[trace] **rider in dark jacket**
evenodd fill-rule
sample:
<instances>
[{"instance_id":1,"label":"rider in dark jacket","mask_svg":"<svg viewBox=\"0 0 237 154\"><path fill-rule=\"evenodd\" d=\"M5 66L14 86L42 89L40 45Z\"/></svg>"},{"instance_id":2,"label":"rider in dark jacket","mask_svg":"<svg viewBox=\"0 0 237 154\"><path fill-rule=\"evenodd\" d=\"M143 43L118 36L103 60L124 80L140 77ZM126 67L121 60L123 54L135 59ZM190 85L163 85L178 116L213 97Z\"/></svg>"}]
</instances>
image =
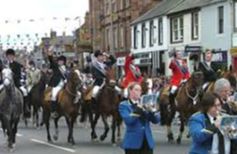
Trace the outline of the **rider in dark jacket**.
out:
<instances>
[{"instance_id":1,"label":"rider in dark jacket","mask_svg":"<svg viewBox=\"0 0 237 154\"><path fill-rule=\"evenodd\" d=\"M106 68L111 66L116 63L116 59L111 55L107 55L99 50L98 50L96 51L95 51L94 55L96 59L95 60L92 64L92 73L94 80L95 78L94 87L92 93L92 97L95 99L99 91L100 87L103 83L105 78L106 78ZM105 61L106 55L109 59Z\"/></svg>"},{"instance_id":2,"label":"rider in dark jacket","mask_svg":"<svg viewBox=\"0 0 237 154\"><path fill-rule=\"evenodd\" d=\"M210 82L216 81L217 77L217 75L213 68L212 55L212 51L210 50L206 50L205 56L205 60L204 62L200 62L199 66L199 70L201 70L203 72L204 76L204 82L205 82L203 86L203 89L206 89L208 86Z\"/></svg>"}]
</instances>

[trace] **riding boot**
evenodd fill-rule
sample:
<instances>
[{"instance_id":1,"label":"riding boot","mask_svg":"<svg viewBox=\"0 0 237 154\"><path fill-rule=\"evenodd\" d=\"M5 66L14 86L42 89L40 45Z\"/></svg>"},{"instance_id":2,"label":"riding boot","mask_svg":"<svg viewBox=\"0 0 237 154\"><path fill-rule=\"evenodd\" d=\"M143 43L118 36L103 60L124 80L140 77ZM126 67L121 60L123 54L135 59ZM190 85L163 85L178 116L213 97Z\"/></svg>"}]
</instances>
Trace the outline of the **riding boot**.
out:
<instances>
[{"instance_id":1,"label":"riding boot","mask_svg":"<svg viewBox=\"0 0 237 154\"><path fill-rule=\"evenodd\" d=\"M24 96L23 98L24 104L23 102L24 108L24 117L29 118L30 118L31 114L30 116L30 111L29 98L28 96Z\"/></svg>"},{"instance_id":2,"label":"riding boot","mask_svg":"<svg viewBox=\"0 0 237 154\"><path fill-rule=\"evenodd\" d=\"M52 111L51 115L53 119L54 118L58 117L58 114L56 110L57 110L57 102L55 101L51 101L51 113Z\"/></svg>"}]
</instances>

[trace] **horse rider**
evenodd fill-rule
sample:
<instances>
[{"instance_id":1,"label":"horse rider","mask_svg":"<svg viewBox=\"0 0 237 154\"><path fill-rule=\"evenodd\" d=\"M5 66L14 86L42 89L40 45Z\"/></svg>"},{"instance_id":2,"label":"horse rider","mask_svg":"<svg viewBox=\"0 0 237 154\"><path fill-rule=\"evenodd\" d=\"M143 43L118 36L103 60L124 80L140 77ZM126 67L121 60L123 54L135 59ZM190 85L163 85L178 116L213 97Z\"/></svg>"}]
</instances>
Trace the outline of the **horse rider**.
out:
<instances>
[{"instance_id":1,"label":"horse rider","mask_svg":"<svg viewBox=\"0 0 237 154\"><path fill-rule=\"evenodd\" d=\"M41 70L36 67L34 61L29 61L28 66L28 68L26 72L27 72L27 78L26 83L28 92L30 92L33 86L37 84L40 80L41 76Z\"/></svg>"},{"instance_id":2,"label":"horse rider","mask_svg":"<svg viewBox=\"0 0 237 154\"><path fill-rule=\"evenodd\" d=\"M209 49L207 49L205 53L205 61L199 63L199 70L203 72L204 76L204 83L203 88L205 91L208 86L210 82L215 82L217 78L217 75L213 68L212 55L212 51Z\"/></svg>"},{"instance_id":3,"label":"horse rider","mask_svg":"<svg viewBox=\"0 0 237 154\"><path fill-rule=\"evenodd\" d=\"M7 61L7 65L11 70L13 73L13 78L15 86L21 91L23 95L24 101L25 114L27 114L27 116L28 116L30 112L28 106L26 105L28 101L28 99L27 94L28 94L27 90L24 85L25 80L24 75L24 71L23 73L24 67L24 66L16 61L14 60L16 59L15 52L13 49L7 49L5 53L6 55Z\"/></svg>"},{"instance_id":4,"label":"horse rider","mask_svg":"<svg viewBox=\"0 0 237 154\"><path fill-rule=\"evenodd\" d=\"M122 82L121 84L124 89L124 96L126 99L128 95L128 91L127 88L130 83L134 82L138 82L140 85L143 80L143 78L140 70L139 67L134 64L134 62L135 56L131 53L126 57L125 62L124 69L125 73L125 77Z\"/></svg>"},{"instance_id":5,"label":"horse rider","mask_svg":"<svg viewBox=\"0 0 237 154\"><path fill-rule=\"evenodd\" d=\"M48 86L52 87L51 104L52 117L55 118L59 115L58 114L56 110L57 108L57 95L59 91L63 88L66 82L67 77L66 76L67 71L66 66L66 57L64 56L63 55L58 57L56 63L53 58L52 52L48 52L48 59L50 63L50 67L52 70L53 74L49 82Z\"/></svg>"},{"instance_id":6,"label":"horse rider","mask_svg":"<svg viewBox=\"0 0 237 154\"><path fill-rule=\"evenodd\" d=\"M106 78L106 70L108 67L112 67L116 62L116 60L112 55L108 55L104 53L99 50L96 50L94 54L95 59L94 60L92 63L92 67L91 69L93 78L95 79L94 84L94 86L92 90L92 102L95 103L95 101L100 89L101 89L104 82ZM106 57L108 57L107 61L106 58ZM117 89L116 86L115 88Z\"/></svg>"},{"instance_id":7,"label":"horse rider","mask_svg":"<svg viewBox=\"0 0 237 154\"><path fill-rule=\"evenodd\" d=\"M180 85L181 84L187 81L189 78L190 77L187 65L183 61L181 54L181 51L177 51L174 53L174 57L171 61L169 67L172 71L172 74L170 82L171 85L169 97L170 103L173 104L175 103L175 97L177 90Z\"/></svg>"}]
</instances>

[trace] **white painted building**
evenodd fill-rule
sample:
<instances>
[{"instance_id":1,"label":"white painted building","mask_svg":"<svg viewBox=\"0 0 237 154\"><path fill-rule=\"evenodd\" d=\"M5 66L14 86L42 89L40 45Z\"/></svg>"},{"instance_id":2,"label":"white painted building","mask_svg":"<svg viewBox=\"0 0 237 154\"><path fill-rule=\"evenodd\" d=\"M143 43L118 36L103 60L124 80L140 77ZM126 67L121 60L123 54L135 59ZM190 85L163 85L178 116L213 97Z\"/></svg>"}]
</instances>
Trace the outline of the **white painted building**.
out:
<instances>
[{"instance_id":1,"label":"white painted building","mask_svg":"<svg viewBox=\"0 0 237 154\"><path fill-rule=\"evenodd\" d=\"M171 1L164 1L158 4L152 9L137 19L132 23L131 34L132 32L132 47L131 51L137 56L135 63L140 66L141 70L151 75L167 74L167 66L168 52L167 54L169 42L168 34L169 32L168 19L166 15L169 10L173 8L183 0L173 0Z\"/></svg>"}]
</instances>

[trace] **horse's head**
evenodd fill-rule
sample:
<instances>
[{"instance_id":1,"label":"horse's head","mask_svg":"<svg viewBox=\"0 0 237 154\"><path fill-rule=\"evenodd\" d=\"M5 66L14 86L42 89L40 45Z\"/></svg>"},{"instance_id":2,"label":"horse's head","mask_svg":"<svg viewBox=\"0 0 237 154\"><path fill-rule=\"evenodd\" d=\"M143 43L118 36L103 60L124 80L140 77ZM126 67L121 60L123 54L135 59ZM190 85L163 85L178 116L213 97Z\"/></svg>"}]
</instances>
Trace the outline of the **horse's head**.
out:
<instances>
[{"instance_id":1,"label":"horse's head","mask_svg":"<svg viewBox=\"0 0 237 154\"><path fill-rule=\"evenodd\" d=\"M227 72L223 72L222 76L223 75L222 77L226 78L230 83L232 90L235 91L237 90L237 84L236 77L236 73L232 71L225 71Z\"/></svg>"},{"instance_id":2,"label":"horse's head","mask_svg":"<svg viewBox=\"0 0 237 154\"><path fill-rule=\"evenodd\" d=\"M80 71L77 69L73 69L70 73L68 78L68 82L72 84L72 86L75 86L77 90L78 89L79 89L81 85L82 81L82 77Z\"/></svg>"},{"instance_id":3,"label":"horse's head","mask_svg":"<svg viewBox=\"0 0 237 154\"><path fill-rule=\"evenodd\" d=\"M11 69L9 68L4 68L2 71L2 75L3 85L7 88L9 88L13 83L14 85L13 77L13 73Z\"/></svg>"},{"instance_id":4,"label":"horse's head","mask_svg":"<svg viewBox=\"0 0 237 154\"><path fill-rule=\"evenodd\" d=\"M116 75L114 67L108 67L106 70L106 81L107 79L106 83L110 85L108 86L110 86L114 87L116 84L116 80L115 73Z\"/></svg>"},{"instance_id":5,"label":"horse's head","mask_svg":"<svg viewBox=\"0 0 237 154\"><path fill-rule=\"evenodd\" d=\"M202 72L200 71L196 71L198 72L194 72L192 75L190 80L192 81L193 86L197 87L201 87L203 85L204 81L204 76Z\"/></svg>"}]
</instances>

